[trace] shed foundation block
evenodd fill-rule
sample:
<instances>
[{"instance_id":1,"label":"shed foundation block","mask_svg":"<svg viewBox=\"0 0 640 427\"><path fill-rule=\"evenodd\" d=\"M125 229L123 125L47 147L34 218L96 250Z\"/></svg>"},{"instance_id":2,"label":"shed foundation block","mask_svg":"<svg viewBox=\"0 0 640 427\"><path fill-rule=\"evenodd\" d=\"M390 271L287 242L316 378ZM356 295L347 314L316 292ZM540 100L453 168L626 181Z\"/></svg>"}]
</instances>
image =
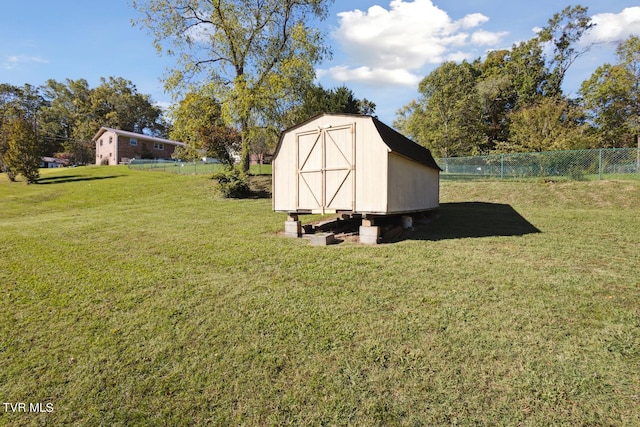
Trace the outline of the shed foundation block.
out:
<instances>
[{"instance_id":1,"label":"shed foundation block","mask_svg":"<svg viewBox=\"0 0 640 427\"><path fill-rule=\"evenodd\" d=\"M302 228L301 221L285 221L285 236L294 238L298 238L302 236Z\"/></svg>"},{"instance_id":2,"label":"shed foundation block","mask_svg":"<svg viewBox=\"0 0 640 427\"><path fill-rule=\"evenodd\" d=\"M318 233L310 236L311 245L316 246L324 246L329 245L335 242L335 237L334 233Z\"/></svg>"},{"instance_id":3,"label":"shed foundation block","mask_svg":"<svg viewBox=\"0 0 640 427\"><path fill-rule=\"evenodd\" d=\"M380 228L377 226L360 226L359 231L359 237L360 243L367 244L378 244L380 240Z\"/></svg>"}]
</instances>

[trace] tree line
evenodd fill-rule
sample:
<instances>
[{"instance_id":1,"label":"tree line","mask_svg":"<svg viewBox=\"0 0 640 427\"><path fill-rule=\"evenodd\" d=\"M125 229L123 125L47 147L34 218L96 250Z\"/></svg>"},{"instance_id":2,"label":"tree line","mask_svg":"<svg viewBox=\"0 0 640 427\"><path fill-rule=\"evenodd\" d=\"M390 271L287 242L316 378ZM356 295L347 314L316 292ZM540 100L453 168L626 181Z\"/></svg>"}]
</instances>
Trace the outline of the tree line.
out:
<instances>
[{"instance_id":1,"label":"tree line","mask_svg":"<svg viewBox=\"0 0 640 427\"><path fill-rule=\"evenodd\" d=\"M24 175L28 182L35 182L38 177L38 169L42 156L58 157L72 164L86 164L95 162L95 147L91 140L101 126L158 136L166 134L168 126L161 109L153 103L149 95L141 94L133 83L121 77L101 78L99 86L91 88L85 79L60 81L50 79L43 86L0 84L0 168L13 181L19 173Z\"/></svg>"},{"instance_id":2,"label":"tree line","mask_svg":"<svg viewBox=\"0 0 640 427\"><path fill-rule=\"evenodd\" d=\"M32 173L18 168L34 149L40 155L64 155L74 163L93 162L91 138L102 125L186 142L190 146L177 152L182 159L212 156L230 163L234 154L239 153L243 170L248 170L250 153L264 154L272 149L280 131L321 112L375 113L375 103L357 98L347 86L327 89L315 83L315 65L332 54L315 24L326 18L331 0L135 0L131 3L140 15L135 24L145 27L153 37L153 43L159 53L175 57L175 66L163 79L166 90L174 95L174 104L165 116L148 95L140 94L133 83L120 77L102 78L97 88L90 88L86 80L49 81L41 87L0 84L0 166L11 175ZM475 61L445 62L419 83L419 98L401 109L393 126L417 142L431 149L436 156L458 156L488 153L637 145L639 122L640 40L633 36L619 45L616 64L604 64L582 85L579 99L571 99L561 92L565 75L575 60L589 49L579 42L593 26L584 6L570 6L555 14L535 37L505 50L494 51Z\"/></svg>"},{"instance_id":3,"label":"tree line","mask_svg":"<svg viewBox=\"0 0 640 427\"><path fill-rule=\"evenodd\" d=\"M617 63L601 65L581 86L578 99L572 99L563 94L562 86L566 73L576 59L590 49L579 41L593 26L585 7L573 5L555 14L534 38L514 45L511 49L489 52L485 58L469 62L445 62L424 78L419 85L420 97L399 110L394 126L419 143L430 148L437 157L451 157L498 153L637 146L640 127L640 38L633 36L619 44L616 51Z\"/></svg>"},{"instance_id":4,"label":"tree line","mask_svg":"<svg viewBox=\"0 0 640 427\"><path fill-rule=\"evenodd\" d=\"M38 169L43 156L60 158L71 164L87 164L95 162L95 146L91 139L102 126L154 136L169 138L189 144L176 150L175 157L184 160L195 160L205 156L214 157L226 164L232 164L241 148L242 137L238 128L224 122L221 103L205 89L186 93L184 97L167 111L155 105L150 95L140 94L133 83L121 77L101 78L98 87L91 88L86 80L47 81L43 86L0 84L0 172L6 172L13 182L20 173L30 182L35 182L39 175ZM346 86L328 89L312 84L302 93L301 102L294 108L290 109L280 122L247 130L250 152L260 155L271 153L281 130L321 112L338 112L360 114L375 114L375 104L365 99L361 100Z\"/></svg>"},{"instance_id":5,"label":"tree line","mask_svg":"<svg viewBox=\"0 0 640 427\"><path fill-rule=\"evenodd\" d=\"M239 153L243 171L248 170L250 153L271 151L280 131L319 112L375 113L375 104L365 99L359 101L347 87L326 89L314 83L316 63L331 54L323 35L313 24L326 18L331 0L228 0L212 2L204 0L133 0L132 5L140 14L137 24L147 28L159 53L175 57L175 66L163 79L166 90L173 94L175 104L168 113L169 120L165 121L147 96L138 94L131 82L110 78L93 91L85 81L50 82L42 89L45 96L36 92L37 105L55 118L45 127L43 113L29 123L40 140L44 134L54 144L59 141L65 153L74 153L82 147L92 149L86 143L101 125L138 132L149 131L189 143L189 148L177 153L185 158L208 155L230 162L231 153ZM28 120L26 108L18 109L11 109L1 126L2 138L8 141L9 120ZM8 92L32 92L33 86L21 88L8 87ZM6 152L14 149L5 142L0 148ZM13 167L10 160L3 165L5 169ZM116 85L114 97L107 96Z\"/></svg>"}]
</instances>

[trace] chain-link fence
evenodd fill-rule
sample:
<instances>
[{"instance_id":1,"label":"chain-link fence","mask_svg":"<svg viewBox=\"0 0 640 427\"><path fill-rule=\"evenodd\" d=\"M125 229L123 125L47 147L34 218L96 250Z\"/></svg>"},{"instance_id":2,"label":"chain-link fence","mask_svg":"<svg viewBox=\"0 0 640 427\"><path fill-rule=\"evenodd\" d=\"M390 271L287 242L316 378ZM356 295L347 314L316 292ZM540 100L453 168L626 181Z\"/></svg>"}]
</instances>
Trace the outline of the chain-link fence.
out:
<instances>
[{"instance_id":1,"label":"chain-link fence","mask_svg":"<svg viewBox=\"0 0 640 427\"><path fill-rule=\"evenodd\" d=\"M129 169L138 169L169 172L179 174L212 174L223 170L224 166L220 163L200 162L185 162L166 160L158 160L132 159L129 163Z\"/></svg>"},{"instance_id":2,"label":"chain-link fence","mask_svg":"<svg viewBox=\"0 0 640 427\"><path fill-rule=\"evenodd\" d=\"M485 178L512 179L542 177L547 178L566 177L572 179L590 179L617 178L640 178L640 148L613 148L609 149L581 150L502 154L485 156L440 158L435 160L444 171L440 175L442 179L462 179ZM129 168L169 172L179 174L211 174L221 171L226 167L219 163L201 162L186 162L163 160L142 160L134 159L129 164ZM250 172L255 175L267 175L271 173L271 165L251 165Z\"/></svg>"},{"instance_id":3,"label":"chain-link fence","mask_svg":"<svg viewBox=\"0 0 640 427\"><path fill-rule=\"evenodd\" d=\"M168 172L178 174L190 175L211 174L223 171L226 166L220 163L208 162L201 161L195 162L186 162L165 160L132 159L127 166L132 169ZM250 172L255 175L271 174L271 165L262 165L259 164L250 166Z\"/></svg>"},{"instance_id":4,"label":"chain-link fence","mask_svg":"<svg viewBox=\"0 0 640 427\"><path fill-rule=\"evenodd\" d=\"M636 177L640 174L640 148L614 148L610 149L579 150L504 154L484 156L464 157L456 157L436 159L442 169L441 178L446 179L491 178L507 179L537 177L567 177L573 179L603 179L603 176Z\"/></svg>"}]
</instances>

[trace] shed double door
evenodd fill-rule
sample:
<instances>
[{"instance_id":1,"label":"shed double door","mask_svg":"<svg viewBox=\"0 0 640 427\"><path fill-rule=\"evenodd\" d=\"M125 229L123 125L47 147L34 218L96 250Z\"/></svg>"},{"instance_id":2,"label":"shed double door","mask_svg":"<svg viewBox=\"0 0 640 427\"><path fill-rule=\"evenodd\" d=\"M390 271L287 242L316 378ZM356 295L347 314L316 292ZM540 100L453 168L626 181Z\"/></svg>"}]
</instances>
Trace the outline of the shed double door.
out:
<instances>
[{"instance_id":1,"label":"shed double door","mask_svg":"<svg viewBox=\"0 0 640 427\"><path fill-rule=\"evenodd\" d=\"M353 211L355 207L355 124L325 128L297 134L297 205L299 211L310 211L314 213L333 213L337 211Z\"/></svg>"}]
</instances>

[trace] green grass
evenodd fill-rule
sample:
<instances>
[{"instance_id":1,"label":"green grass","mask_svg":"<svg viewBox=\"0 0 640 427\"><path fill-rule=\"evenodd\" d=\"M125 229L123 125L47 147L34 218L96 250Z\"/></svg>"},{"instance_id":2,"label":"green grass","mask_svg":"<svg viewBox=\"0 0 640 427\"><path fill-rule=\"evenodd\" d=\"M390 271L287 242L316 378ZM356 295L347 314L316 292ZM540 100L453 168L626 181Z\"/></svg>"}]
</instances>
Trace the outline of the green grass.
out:
<instances>
[{"instance_id":1,"label":"green grass","mask_svg":"<svg viewBox=\"0 0 640 427\"><path fill-rule=\"evenodd\" d=\"M530 182L442 182L440 218L397 243L369 247L347 242L329 247L312 247L306 241L281 237L285 216L272 212L270 199L225 200L218 197L209 178L137 171L121 167L86 167L43 171L42 184L9 183L3 175L0 180L0 398L1 402L52 403L52 413L13 413L0 406L0 425L428 425L640 425L640 181Z\"/></svg>"}]
</instances>

